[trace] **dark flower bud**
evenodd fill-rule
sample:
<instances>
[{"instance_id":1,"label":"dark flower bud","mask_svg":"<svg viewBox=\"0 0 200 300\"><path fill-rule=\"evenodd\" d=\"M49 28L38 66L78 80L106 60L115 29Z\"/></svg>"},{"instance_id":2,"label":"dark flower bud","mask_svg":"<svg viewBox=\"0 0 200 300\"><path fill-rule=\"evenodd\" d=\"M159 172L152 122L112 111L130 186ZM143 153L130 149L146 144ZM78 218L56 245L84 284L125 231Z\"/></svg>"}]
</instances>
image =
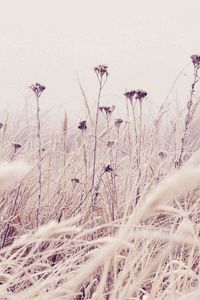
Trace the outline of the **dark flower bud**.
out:
<instances>
[{"instance_id":1,"label":"dark flower bud","mask_svg":"<svg viewBox=\"0 0 200 300\"><path fill-rule=\"evenodd\" d=\"M103 112L105 108L104 106L100 106L99 109L102 113L103 113Z\"/></svg>"},{"instance_id":2,"label":"dark flower bud","mask_svg":"<svg viewBox=\"0 0 200 300\"><path fill-rule=\"evenodd\" d=\"M114 142L112 141L108 141L107 144L106 144L108 148L111 148L114 144Z\"/></svg>"},{"instance_id":3,"label":"dark flower bud","mask_svg":"<svg viewBox=\"0 0 200 300\"><path fill-rule=\"evenodd\" d=\"M108 165L104 167L104 172L112 172L113 170L113 169L108 163Z\"/></svg>"},{"instance_id":4,"label":"dark flower bud","mask_svg":"<svg viewBox=\"0 0 200 300\"><path fill-rule=\"evenodd\" d=\"M73 178L72 177L71 182L76 184L80 183L79 179L75 178Z\"/></svg>"},{"instance_id":5,"label":"dark flower bud","mask_svg":"<svg viewBox=\"0 0 200 300\"><path fill-rule=\"evenodd\" d=\"M115 120L115 125L118 129L120 126L123 122L123 120L119 118Z\"/></svg>"},{"instance_id":6,"label":"dark flower bud","mask_svg":"<svg viewBox=\"0 0 200 300\"><path fill-rule=\"evenodd\" d=\"M14 143L13 141L12 145L14 148L14 150L15 152L19 150L22 146L22 145L18 143Z\"/></svg>"},{"instance_id":7,"label":"dark flower bud","mask_svg":"<svg viewBox=\"0 0 200 300\"><path fill-rule=\"evenodd\" d=\"M79 122L78 129L82 130L83 131L87 129L86 120L82 120L84 121Z\"/></svg>"},{"instance_id":8,"label":"dark flower bud","mask_svg":"<svg viewBox=\"0 0 200 300\"><path fill-rule=\"evenodd\" d=\"M162 151L159 152L159 157L162 159L166 158L166 153L165 153Z\"/></svg>"}]
</instances>

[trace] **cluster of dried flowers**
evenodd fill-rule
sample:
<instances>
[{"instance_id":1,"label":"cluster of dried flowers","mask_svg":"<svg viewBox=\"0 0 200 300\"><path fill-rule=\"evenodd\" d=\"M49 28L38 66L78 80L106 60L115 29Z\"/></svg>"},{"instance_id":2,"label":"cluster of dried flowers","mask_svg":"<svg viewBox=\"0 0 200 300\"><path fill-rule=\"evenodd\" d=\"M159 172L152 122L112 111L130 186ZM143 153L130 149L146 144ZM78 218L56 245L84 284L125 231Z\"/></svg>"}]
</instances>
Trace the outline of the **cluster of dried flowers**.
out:
<instances>
[{"instance_id":1,"label":"cluster of dried flowers","mask_svg":"<svg viewBox=\"0 0 200 300\"><path fill-rule=\"evenodd\" d=\"M45 86L39 83L34 83L36 84L33 84L29 87L35 94L38 98L40 97L42 93L46 88Z\"/></svg>"},{"instance_id":2,"label":"cluster of dried flowers","mask_svg":"<svg viewBox=\"0 0 200 300\"><path fill-rule=\"evenodd\" d=\"M148 94L145 90L139 89L137 90L130 90L125 92L124 95L129 101L133 101L133 99L138 100L139 100L141 103ZM108 66L104 64L101 64L93 68L99 80L103 78L104 74L108 78L109 73L108 72ZM37 83L31 85L30 87L31 89L39 99L42 93L46 88L45 86L37 82ZM111 115L115 108L114 104L113 106L100 106L99 109L106 117L107 118ZM195 69L199 69L200 67L200 55L191 55L191 59ZM80 131L85 131L87 128L86 120L82 120L84 121L79 122L78 129L82 130ZM119 118L118 117L115 121L115 126L119 131L119 128L124 121L123 119ZM16 151L20 149L21 145L17 143L13 143L14 150ZM105 172L111 172L113 168L109 165L108 164L105 168ZM114 143L113 141L108 141L107 144L108 147L112 147ZM164 159L165 155L164 152L161 151L159 154L160 158ZM78 179L74 178L70 181L78 183ZM3 126L2 122L0 123L0 130Z\"/></svg>"},{"instance_id":3,"label":"cluster of dried flowers","mask_svg":"<svg viewBox=\"0 0 200 300\"><path fill-rule=\"evenodd\" d=\"M124 96L131 101L135 98L137 100L141 101L147 96L147 92L143 90L139 89L137 90L131 90L124 93Z\"/></svg>"},{"instance_id":4,"label":"cluster of dried flowers","mask_svg":"<svg viewBox=\"0 0 200 300\"><path fill-rule=\"evenodd\" d=\"M115 107L113 104L110 108L110 106L100 106L99 109L106 117L109 117L112 113L114 111Z\"/></svg>"},{"instance_id":5,"label":"cluster of dried flowers","mask_svg":"<svg viewBox=\"0 0 200 300\"><path fill-rule=\"evenodd\" d=\"M105 74L107 78L109 74L108 71L108 66L104 64L101 65L97 65L99 66L94 67L94 70L98 78L102 78Z\"/></svg>"},{"instance_id":6,"label":"cluster of dried flowers","mask_svg":"<svg viewBox=\"0 0 200 300\"><path fill-rule=\"evenodd\" d=\"M192 62L195 68L200 68L200 55L193 55L191 56Z\"/></svg>"}]
</instances>

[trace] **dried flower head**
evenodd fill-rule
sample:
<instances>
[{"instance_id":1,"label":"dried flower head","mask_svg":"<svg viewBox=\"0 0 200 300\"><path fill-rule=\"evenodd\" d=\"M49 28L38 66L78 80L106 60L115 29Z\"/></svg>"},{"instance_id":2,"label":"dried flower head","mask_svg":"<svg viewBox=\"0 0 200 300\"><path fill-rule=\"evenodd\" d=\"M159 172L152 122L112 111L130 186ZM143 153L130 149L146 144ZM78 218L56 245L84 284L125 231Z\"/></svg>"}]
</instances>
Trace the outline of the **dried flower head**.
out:
<instances>
[{"instance_id":1,"label":"dried flower head","mask_svg":"<svg viewBox=\"0 0 200 300\"><path fill-rule=\"evenodd\" d=\"M143 90L137 90L135 96L136 99L140 101L141 101L147 96L147 92Z\"/></svg>"},{"instance_id":2,"label":"dried flower head","mask_svg":"<svg viewBox=\"0 0 200 300\"><path fill-rule=\"evenodd\" d=\"M175 163L174 164L176 169L179 169L180 165L180 162L179 161L175 161Z\"/></svg>"},{"instance_id":3,"label":"dried flower head","mask_svg":"<svg viewBox=\"0 0 200 300\"><path fill-rule=\"evenodd\" d=\"M79 122L78 129L81 129L79 130L85 131L87 129L86 120L82 120L84 121Z\"/></svg>"},{"instance_id":4,"label":"dried flower head","mask_svg":"<svg viewBox=\"0 0 200 300\"><path fill-rule=\"evenodd\" d=\"M106 115L106 117L109 117L112 113L114 111L115 107L113 104L111 107L107 106L100 106L99 109L102 113Z\"/></svg>"},{"instance_id":5,"label":"dried flower head","mask_svg":"<svg viewBox=\"0 0 200 300\"><path fill-rule=\"evenodd\" d=\"M114 141L108 141L106 145L107 145L108 148L110 148L114 145Z\"/></svg>"},{"instance_id":6,"label":"dried flower head","mask_svg":"<svg viewBox=\"0 0 200 300\"><path fill-rule=\"evenodd\" d=\"M72 177L71 182L76 184L80 183L79 179L75 178L73 178Z\"/></svg>"},{"instance_id":7,"label":"dried flower head","mask_svg":"<svg viewBox=\"0 0 200 300\"><path fill-rule=\"evenodd\" d=\"M134 96L135 96L136 92L135 90L131 90L124 93L124 95L125 97L131 101L132 101Z\"/></svg>"},{"instance_id":8,"label":"dried flower head","mask_svg":"<svg viewBox=\"0 0 200 300\"><path fill-rule=\"evenodd\" d=\"M103 114L103 112L105 107L104 106L100 106L99 109Z\"/></svg>"},{"instance_id":9,"label":"dried flower head","mask_svg":"<svg viewBox=\"0 0 200 300\"><path fill-rule=\"evenodd\" d=\"M3 123L0 123L0 129L3 128Z\"/></svg>"},{"instance_id":10,"label":"dried flower head","mask_svg":"<svg viewBox=\"0 0 200 300\"><path fill-rule=\"evenodd\" d=\"M159 157L162 159L166 158L166 156L167 156L165 152L161 151L159 153Z\"/></svg>"},{"instance_id":11,"label":"dried flower head","mask_svg":"<svg viewBox=\"0 0 200 300\"><path fill-rule=\"evenodd\" d=\"M15 152L19 150L22 146L21 144L13 142L12 145L14 148L14 150Z\"/></svg>"},{"instance_id":12,"label":"dried flower head","mask_svg":"<svg viewBox=\"0 0 200 300\"><path fill-rule=\"evenodd\" d=\"M104 167L104 172L112 172L113 170L113 169L108 163L108 165Z\"/></svg>"},{"instance_id":13,"label":"dried flower head","mask_svg":"<svg viewBox=\"0 0 200 300\"><path fill-rule=\"evenodd\" d=\"M107 78L109 74L108 71L108 66L104 64L100 65L99 65L95 67L94 66L94 70L97 76L97 77L102 78L105 74Z\"/></svg>"},{"instance_id":14,"label":"dried flower head","mask_svg":"<svg viewBox=\"0 0 200 300\"><path fill-rule=\"evenodd\" d=\"M118 118L115 120L115 124L116 128L119 128L123 122L123 120L119 118Z\"/></svg>"},{"instance_id":15,"label":"dried flower head","mask_svg":"<svg viewBox=\"0 0 200 300\"><path fill-rule=\"evenodd\" d=\"M137 89L139 90L131 90L124 93L124 96L131 101L132 101L135 96L136 101L137 100L143 101L141 100L145 99L143 98L147 96L147 92L143 90Z\"/></svg>"},{"instance_id":16,"label":"dried flower head","mask_svg":"<svg viewBox=\"0 0 200 300\"><path fill-rule=\"evenodd\" d=\"M35 94L38 98L40 97L42 93L46 88L45 86L39 83L34 83L36 84L32 84L30 87Z\"/></svg>"},{"instance_id":17,"label":"dried flower head","mask_svg":"<svg viewBox=\"0 0 200 300\"><path fill-rule=\"evenodd\" d=\"M193 55L191 56L192 62L195 68L199 68L200 66L200 55Z\"/></svg>"}]
</instances>

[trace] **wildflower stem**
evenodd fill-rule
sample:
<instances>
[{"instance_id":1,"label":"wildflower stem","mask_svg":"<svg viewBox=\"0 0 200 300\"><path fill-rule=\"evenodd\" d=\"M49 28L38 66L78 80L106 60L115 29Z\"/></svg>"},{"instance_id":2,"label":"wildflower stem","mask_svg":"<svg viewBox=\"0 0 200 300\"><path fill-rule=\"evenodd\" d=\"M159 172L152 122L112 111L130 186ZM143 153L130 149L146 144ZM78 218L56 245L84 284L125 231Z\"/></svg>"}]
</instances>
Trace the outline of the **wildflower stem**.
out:
<instances>
[{"instance_id":1,"label":"wildflower stem","mask_svg":"<svg viewBox=\"0 0 200 300\"><path fill-rule=\"evenodd\" d=\"M115 177L116 173L115 174L115 170L113 167L113 172L112 170L110 174L111 178L111 182L112 186L111 185L112 201L112 214L111 212L112 217L112 221L116 220L115 219L115 206L117 202L117 193ZM106 119L107 133L108 131L107 140L107 145L109 145L110 139L110 132L109 128L110 124L110 119L108 115ZM113 159L112 144L109 148L109 156L110 166L113 166L114 168L114 161Z\"/></svg>"},{"instance_id":2,"label":"wildflower stem","mask_svg":"<svg viewBox=\"0 0 200 300\"><path fill-rule=\"evenodd\" d=\"M139 126L140 133L139 142L139 152L138 150L139 154L139 179L141 176L141 165L140 167L141 162L141 158L142 144L142 101L139 101L140 107L139 105L140 110L139 123L140 121Z\"/></svg>"},{"instance_id":3,"label":"wildflower stem","mask_svg":"<svg viewBox=\"0 0 200 300\"><path fill-rule=\"evenodd\" d=\"M140 134L139 138L138 153L137 164L138 162L138 184L137 189L136 200L137 202L140 197L140 181L142 172L141 169L141 160L142 144L142 101L139 101L139 128Z\"/></svg>"},{"instance_id":4,"label":"wildflower stem","mask_svg":"<svg viewBox=\"0 0 200 300\"><path fill-rule=\"evenodd\" d=\"M95 132L94 139L95 137L94 146L94 150L93 163L92 180L92 186L94 186L95 181L95 177L96 161L97 147L98 137L97 139L98 127L99 111L99 107L101 95L102 89L103 88L102 81L102 77L100 77L99 82L99 88L97 102L96 116L95 125Z\"/></svg>"},{"instance_id":5,"label":"wildflower stem","mask_svg":"<svg viewBox=\"0 0 200 300\"><path fill-rule=\"evenodd\" d=\"M87 194L88 188L88 166L87 151L87 139L84 131L82 131L83 148L83 157L85 172L85 194Z\"/></svg>"},{"instance_id":6,"label":"wildflower stem","mask_svg":"<svg viewBox=\"0 0 200 300\"><path fill-rule=\"evenodd\" d=\"M185 123L183 136L181 140L181 147L180 154L178 160L175 165L179 168L182 166L183 162L183 158L185 150L187 139L189 127L192 120L194 114L192 110L193 106L193 98L195 91L196 84L198 83L199 79L200 79L198 75L199 67L194 67L194 77L193 82L191 86L191 88L189 100L187 104L187 113L185 119Z\"/></svg>"},{"instance_id":7,"label":"wildflower stem","mask_svg":"<svg viewBox=\"0 0 200 300\"><path fill-rule=\"evenodd\" d=\"M136 122L135 109L132 101L130 101L132 109L133 118L133 122L135 135L135 141L136 153L136 157L137 167L139 170L139 156L138 141L138 137L137 126Z\"/></svg>"},{"instance_id":8,"label":"wildflower stem","mask_svg":"<svg viewBox=\"0 0 200 300\"><path fill-rule=\"evenodd\" d=\"M36 94L37 106L37 130L38 148L38 182L39 186L38 201L38 205L36 215L36 225L38 229L39 223L39 218L41 202L42 190L42 172L41 163L42 159L41 154L42 153L41 148L41 128L40 115L40 111L39 98Z\"/></svg>"},{"instance_id":9,"label":"wildflower stem","mask_svg":"<svg viewBox=\"0 0 200 300\"><path fill-rule=\"evenodd\" d=\"M131 139L130 126L129 110L128 103L128 101L130 100L126 99L127 116L128 126L127 125L128 131L128 135L129 149L130 157L130 161L132 161L132 143Z\"/></svg>"}]
</instances>

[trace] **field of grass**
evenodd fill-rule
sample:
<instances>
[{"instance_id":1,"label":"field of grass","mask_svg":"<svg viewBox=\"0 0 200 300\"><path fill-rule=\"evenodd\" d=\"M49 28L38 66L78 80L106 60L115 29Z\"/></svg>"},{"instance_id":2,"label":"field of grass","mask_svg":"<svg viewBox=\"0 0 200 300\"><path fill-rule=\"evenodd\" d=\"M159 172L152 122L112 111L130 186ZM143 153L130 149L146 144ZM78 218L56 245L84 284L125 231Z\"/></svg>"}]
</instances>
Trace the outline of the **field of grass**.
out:
<instances>
[{"instance_id":1,"label":"field of grass","mask_svg":"<svg viewBox=\"0 0 200 300\"><path fill-rule=\"evenodd\" d=\"M200 230L200 162L198 120L200 115L199 108L200 98L198 94L199 84L200 56L194 54L191 59L194 75L188 97L182 102L183 110L170 112L168 101L164 102L152 118L145 105L148 100L148 91L137 89L124 92L124 105L126 113L123 119L117 116L115 102L108 106L101 106L102 93L108 84L109 68L105 65L99 65L93 69L98 81L96 112L92 113L83 89L80 85L88 117L77 124L76 129L72 131L68 125L67 114L63 112L63 116L60 122L47 121L41 114L40 105L45 87L38 83L31 86L35 102L35 118L30 120L24 115L19 121L15 115L3 114L0 126L0 153L1 157L0 172L0 235L0 300L47 300L86 299L99 300L108 299L129 300L200 299L200 244L199 240Z\"/></svg>"}]
</instances>

